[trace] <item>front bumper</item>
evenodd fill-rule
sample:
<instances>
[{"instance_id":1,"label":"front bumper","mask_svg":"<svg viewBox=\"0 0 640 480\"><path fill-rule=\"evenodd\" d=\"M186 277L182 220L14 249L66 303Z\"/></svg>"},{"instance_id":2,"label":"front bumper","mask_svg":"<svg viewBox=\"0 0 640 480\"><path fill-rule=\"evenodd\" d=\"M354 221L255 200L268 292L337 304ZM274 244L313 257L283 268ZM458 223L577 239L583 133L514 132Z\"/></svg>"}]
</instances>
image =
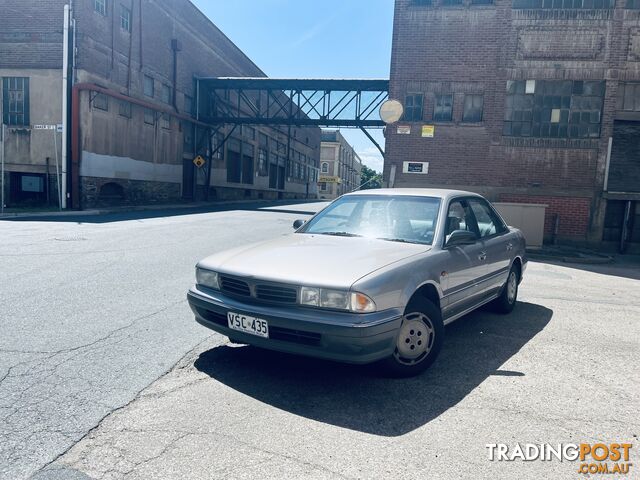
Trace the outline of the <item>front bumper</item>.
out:
<instances>
[{"instance_id":1,"label":"front bumper","mask_svg":"<svg viewBox=\"0 0 640 480\"><path fill-rule=\"evenodd\" d=\"M392 354L395 348L396 334L401 322L402 314L398 308L367 314L358 314L292 306L256 304L241 301L214 290L195 285L189 290L187 297L197 322L206 327L241 342L268 349L349 363L365 364L377 361ZM270 338L262 338L228 328L227 315L229 311L268 320Z\"/></svg>"}]
</instances>

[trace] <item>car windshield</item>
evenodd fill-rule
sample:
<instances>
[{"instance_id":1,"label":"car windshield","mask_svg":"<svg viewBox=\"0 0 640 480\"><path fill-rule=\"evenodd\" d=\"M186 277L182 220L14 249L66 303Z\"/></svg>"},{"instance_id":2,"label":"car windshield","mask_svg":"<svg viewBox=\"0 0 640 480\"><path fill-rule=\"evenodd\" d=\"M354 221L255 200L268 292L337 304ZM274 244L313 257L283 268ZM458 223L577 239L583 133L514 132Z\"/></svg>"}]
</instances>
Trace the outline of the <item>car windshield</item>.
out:
<instances>
[{"instance_id":1,"label":"car windshield","mask_svg":"<svg viewBox=\"0 0 640 480\"><path fill-rule=\"evenodd\" d=\"M365 237L398 242L416 243L430 245L433 241L440 204L440 198L412 196L363 195L344 196L323 210L300 229L299 233L355 237Z\"/></svg>"}]
</instances>

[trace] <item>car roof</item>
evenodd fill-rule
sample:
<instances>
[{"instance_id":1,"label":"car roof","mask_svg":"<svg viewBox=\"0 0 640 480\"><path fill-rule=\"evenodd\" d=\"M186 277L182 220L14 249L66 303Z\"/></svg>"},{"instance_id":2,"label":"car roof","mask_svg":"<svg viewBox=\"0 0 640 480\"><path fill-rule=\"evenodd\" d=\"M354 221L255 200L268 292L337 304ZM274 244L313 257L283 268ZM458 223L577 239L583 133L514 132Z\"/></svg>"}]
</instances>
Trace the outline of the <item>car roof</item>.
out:
<instances>
[{"instance_id":1,"label":"car roof","mask_svg":"<svg viewBox=\"0 0 640 480\"><path fill-rule=\"evenodd\" d=\"M379 189L361 190L345 194L345 196L368 195L408 196L416 196L433 197L445 199L461 196L470 196L481 197L481 195L471 192L459 190L447 189L423 188L383 188Z\"/></svg>"}]
</instances>

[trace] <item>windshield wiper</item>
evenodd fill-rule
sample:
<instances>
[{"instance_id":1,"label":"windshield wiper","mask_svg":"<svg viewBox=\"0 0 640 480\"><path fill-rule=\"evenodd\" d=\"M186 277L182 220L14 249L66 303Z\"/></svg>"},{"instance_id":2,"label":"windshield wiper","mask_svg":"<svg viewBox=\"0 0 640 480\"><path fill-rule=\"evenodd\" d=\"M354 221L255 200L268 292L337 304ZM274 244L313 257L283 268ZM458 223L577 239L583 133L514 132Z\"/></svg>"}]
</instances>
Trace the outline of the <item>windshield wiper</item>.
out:
<instances>
[{"instance_id":1,"label":"windshield wiper","mask_svg":"<svg viewBox=\"0 0 640 480\"><path fill-rule=\"evenodd\" d=\"M349 237L359 237L363 236L358 234L342 231L335 231L331 232L317 232L324 235L340 236Z\"/></svg>"},{"instance_id":2,"label":"windshield wiper","mask_svg":"<svg viewBox=\"0 0 640 480\"><path fill-rule=\"evenodd\" d=\"M389 238L379 237L381 238L376 238L380 240L389 241L403 243L413 243L413 244L417 243L421 243L422 242L410 241L405 239L399 238Z\"/></svg>"}]
</instances>

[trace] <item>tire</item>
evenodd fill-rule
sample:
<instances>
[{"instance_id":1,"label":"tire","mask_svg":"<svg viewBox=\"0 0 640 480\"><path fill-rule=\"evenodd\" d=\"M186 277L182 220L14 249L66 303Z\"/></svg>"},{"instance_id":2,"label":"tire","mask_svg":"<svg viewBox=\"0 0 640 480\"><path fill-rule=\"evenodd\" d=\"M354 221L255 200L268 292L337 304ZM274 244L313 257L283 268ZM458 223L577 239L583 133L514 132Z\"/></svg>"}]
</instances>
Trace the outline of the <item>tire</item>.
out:
<instances>
[{"instance_id":1,"label":"tire","mask_svg":"<svg viewBox=\"0 0 640 480\"><path fill-rule=\"evenodd\" d=\"M505 284L502 288L500 296L491 303L497 313L507 314L509 313L514 309L517 299L519 283L519 271L517 265L514 264L511 268Z\"/></svg>"},{"instance_id":2,"label":"tire","mask_svg":"<svg viewBox=\"0 0 640 480\"><path fill-rule=\"evenodd\" d=\"M430 301L425 299L412 300L405 310L401 326L398 331L395 351L391 356L381 361L379 365L382 373L397 378L416 376L426 370L436 359L442 347L444 339L444 327L440 309Z\"/></svg>"}]
</instances>

